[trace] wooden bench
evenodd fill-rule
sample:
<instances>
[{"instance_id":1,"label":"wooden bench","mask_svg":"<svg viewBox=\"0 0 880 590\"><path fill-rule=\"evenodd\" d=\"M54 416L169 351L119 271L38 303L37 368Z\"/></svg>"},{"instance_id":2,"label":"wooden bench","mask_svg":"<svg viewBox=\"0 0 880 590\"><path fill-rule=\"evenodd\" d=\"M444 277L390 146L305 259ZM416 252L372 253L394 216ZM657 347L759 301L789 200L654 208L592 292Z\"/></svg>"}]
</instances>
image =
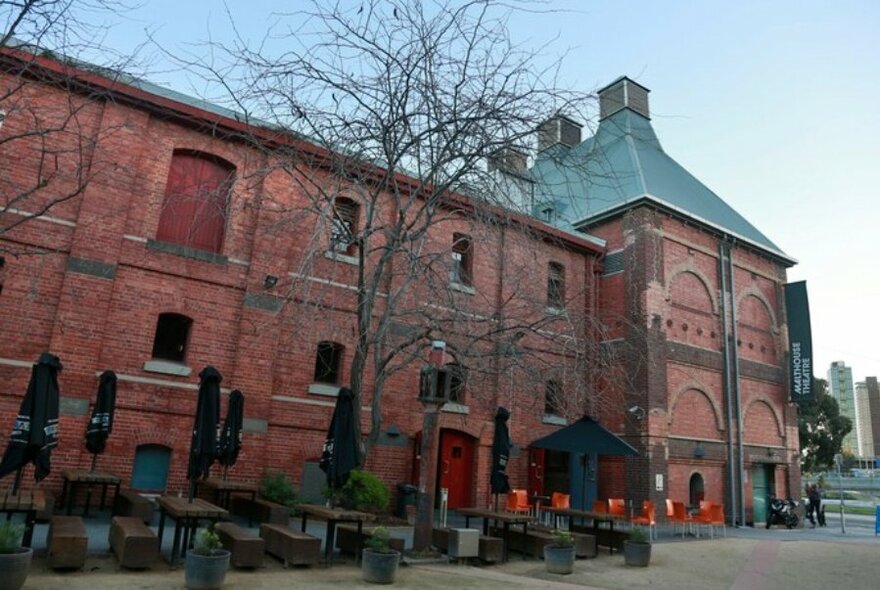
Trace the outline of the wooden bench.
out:
<instances>
[{"instance_id":1,"label":"wooden bench","mask_svg":"<svg viewBox=\"0 0 880 590\"><path fill-rule=\"evenodd\" d=\"M247 497L239 496L233 496L231 503L231 512L237 515L248 519L249 525L254 521L262 523L275 524L287 526L289 524L290 512L289 507L262 499L251 499Z\"/></svg>"},{"instance_id":2,"label":"wooden bench","mask_svg":"<svg viewBox=\"0 0 880 590\"><path fill-rule=\"evenodd\" d=\"M47 558L48 566L53 569L66 568L80 569L84 566L87 554L88 536L82 518L78 516L53 516L50 521L47 542Z\"/></svg>"},{"instance_id":3,"label":"wooden bench","mask_svg":"<svg viewBox=\"0 0 880 590\"><path fill-rule=\"evenodd\" d=\"M153 502L146 498L132 491L122 491L115 496L112 511L113 516L137 517L142 519L145 524L149 524L152 520L154 509Z\"/></svg>"},{"instance_id":4,"label":"wooden bench","mask_svg":"<svg viewBox=\"0 0 880 590\"><path fill-rule=\"evenodd\" d=\"M554 538L553 530L534 528L530 527L526 536L519 530L510 529L510 549L543 558L544 546L552 542ZM575 549L575 555L580 558L595 558L597 554L597 548L596 537L592 535L574 532L572 536ZM490 531L499 537L503 536L503 530L494 528Z\"/></svg>"},{"instance_id":5,"label":"wooden bench","mask_svg":"<svg viewBox=\"0 0 880 590\"><path fill-rule=\"evenodd\" d=\"M357 525L344 524L336 526L336 546L342 552L354 555L359 547L364 548L366 540L370 538L377 527L373 526L364 526L362 529L362 537L358 545L358 540ZM391 537L389 540L389 547L402 553L405 548L405 541L403 538Z\"/></svg>"},{"instance_id":6,"label":"wooden bench","mask_svg":"<svg viewBox=\"0 0 880 590\"><path fill-rule=\"evenodd\" d=\"M478 550L480 559L485 562L490 563L500 562L503 558L503 538L481 535L479 539L479 546ZM443 552L448 552L449 540L449 528L434 528L433 533L432 544Z\"/></svg>"},{"instance_id":7,"label":"wooden bench","mask_svg":"<svg viewBox=\"0 0 880 590\"><path fill-rule=\"evenodd\" d=\"M111 550L115 553L121 566L127 568L146 568L151 566L158 556L159 551L157 535L143 522L142 517L126 516L116 516L112 517L109 535L109 542Z\"/></svg>"},{"instance_id":8,"label":"wooden bench","mask_svg":"<svg viewBox=\"0 0 880 590\"><path fill-rule=\"evenodd\" d=\"M282 560L285 566L292 565L313 565L319 563L321 551L321 540L309 534L293 530L284 525L263 523L260 527L260 537L265 540L265 548L266 552Z\"/></svg>"},{"instance_id":9,"label":"wooden bench","mask_svg":"<svg viewBox=\"0 0 880 590\"><path fill-rule=\"evenodd\" d=\"M234 567L253 568L262 566L266 543L264 539L249 532L233 523L227 522L219 522L214 527L224 547L231 552L230 562Z\"/></svg>"}]
</instances>

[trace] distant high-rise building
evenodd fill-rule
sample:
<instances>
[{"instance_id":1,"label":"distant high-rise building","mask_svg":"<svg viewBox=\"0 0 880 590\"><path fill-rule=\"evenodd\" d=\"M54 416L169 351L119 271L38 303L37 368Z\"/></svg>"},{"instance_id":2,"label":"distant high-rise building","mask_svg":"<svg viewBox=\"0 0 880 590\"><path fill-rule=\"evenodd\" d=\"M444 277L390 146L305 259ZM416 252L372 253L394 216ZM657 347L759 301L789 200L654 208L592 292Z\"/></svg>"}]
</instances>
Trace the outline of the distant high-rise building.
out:
<instances>
[{"instance_id":1,"label":"distant high-rise building","mask_svg":"<svg viewBox=\"0 0 880 590\"><path fill-rule=\"evenodd\" d=\"M840 415L845 416L853 422L853 429L844 438L842 445L842 450L853 455L858 455L858 448L855 423L856 423L855 415L854 392L852 370L842 361L831 362L831 366L827 373L829 392L839 404Z\"/></svg>"},{"instance_id":2,"label":"distant high-rise building","mask_svg":"<svg viewBox=\"0 0 880 590\"><path fill-rule=\"evenodd\" d=\"M858 382L855 386L855 393L854 397L855 405L855 427L857 439L858 456L863 459L875 457L873 432L871 420L871 406L868 393L868 388L866 382ZM880 413L880 407L876 410Z\"/></svg>"},{"instance_id":3,"label":"distant high-rise building","mask_svg":"<svg viewBox=\"0 0 880 590\"><path fill-rule=\"evenodd\" d=\"M873 443L873 457L880 457L880 386L876 377L866 377L865 383L869 402Z\"/></svg>"}]
</instances>

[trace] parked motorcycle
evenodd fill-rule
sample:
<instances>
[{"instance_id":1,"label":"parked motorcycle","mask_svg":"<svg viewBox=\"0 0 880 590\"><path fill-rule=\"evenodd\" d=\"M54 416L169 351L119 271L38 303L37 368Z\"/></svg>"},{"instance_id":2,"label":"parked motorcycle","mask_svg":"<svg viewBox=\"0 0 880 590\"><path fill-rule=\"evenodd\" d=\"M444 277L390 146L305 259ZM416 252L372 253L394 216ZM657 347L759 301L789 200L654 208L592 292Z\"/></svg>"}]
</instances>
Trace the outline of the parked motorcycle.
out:
<instances>
[{"instance_id":1,"label":"parked motorcycle","mask_svg":"<svg viewBox=\"0 0 880 590\"><path fill-rule=\"evenodd\" d=\"M768 514L765 528L769 529L774 524L783 524L789 529L797 527L799 522L799 517L796 511L799 504L798 501L790 499L784 500L780 498L770 497L768 505Z\"/></svg>"}]
</instances>

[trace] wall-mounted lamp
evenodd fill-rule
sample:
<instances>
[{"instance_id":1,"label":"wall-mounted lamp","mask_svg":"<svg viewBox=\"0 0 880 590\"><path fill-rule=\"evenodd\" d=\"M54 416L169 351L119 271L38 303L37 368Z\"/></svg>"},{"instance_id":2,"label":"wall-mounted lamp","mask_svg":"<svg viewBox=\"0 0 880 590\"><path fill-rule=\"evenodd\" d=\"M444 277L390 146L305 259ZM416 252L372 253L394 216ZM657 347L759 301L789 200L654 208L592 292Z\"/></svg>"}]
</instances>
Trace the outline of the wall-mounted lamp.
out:
<instances>
[{"instance_id":1,"label":"wall-mounted lamp","mask_svg":"<svg viewBox=\"0 0 880 590\"><path fill-rule=\"evenodd\" d=\"M646 413L644 409L639 406L635 405L635 406L630 407L628 411L636 420L640 420L645 417Z\"/></svg>"},{"instance_id":2,"label":"wall-mounted lamp","mask_svg":"<svg viewBox=\"0 0 880 590\"><path fill-rule=\"evenodd\" d=\"M706 451L704 447L703 447L701 443L697 443L697 444L694 448L693 452L693 456L696 458L701 458L705 457Z\"/></svg>"},{"instance_id":3,"label":"wall-mounted lamp","mask_svg":"<svg viewBox=\"0 0 880 590\"><path fill-rule=\"evenodd\" d=\"M768 457L775 457L778 455L777 454L776 450L772 448L768 448L767 451Z\"/></svg>"},{"instance_id":4,"label":"wall-mounted lamp","mask_svg":"<svg viewBox=\"0 0 880 590\"><path fill-rule=\"evenodd\" d=\"M399 427L395 424L391 424L386 431L386 435L390 438L398 438L401 434Z\"/></svg>"},{"instance_id":5,"label":"wall-mounted lamp","mask_svg":"<svg viewBox=\"0 0 880 590\"><path fill-rule=\"evenodd\" d=\"M277 285L279 278L273 275L266 275L264 282L264 288L267 289L273 288Z\"/></svg>"}]
</instances>

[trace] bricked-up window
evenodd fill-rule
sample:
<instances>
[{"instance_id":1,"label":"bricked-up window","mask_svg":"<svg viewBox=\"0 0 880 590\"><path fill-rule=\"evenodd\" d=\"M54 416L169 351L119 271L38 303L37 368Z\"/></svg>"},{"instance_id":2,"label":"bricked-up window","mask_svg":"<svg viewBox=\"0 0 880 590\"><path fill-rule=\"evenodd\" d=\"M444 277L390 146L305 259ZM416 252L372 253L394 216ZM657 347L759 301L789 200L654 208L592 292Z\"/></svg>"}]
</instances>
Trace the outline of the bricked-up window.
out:
<instances>
[{"instance_id":1,"label":"bricked-up window","mask_svg":"<svg viewBox=\"0 0 880 590\"><path fill-rule=\"evenodd\" d=\"M547 295L547 306L556 309L563 309L565 296L565 269L561 264L551 261L548 266Z\"/></svg>"},{"instance_id":2,"label":"bricked-up window","mask_svg":"<svg viewBox=\"0 0 880 590\"><path fill-rule=\"evenodd\" d=\"M186 349L193 320L186 316L174 313L164 313L159 315L155 335L152 355L154 359L183 363L185 359Z\"/></svg>"},{"instance_id":3,"label":"bricked-up window","mask_svg":"<svg viewBox=\"0 0 880 590\"><path fill-rule=\"evenodd\" d=\"M449 401L455 403L464 403L464 369L459 363L447 363L444 368L438 371L438 395L443 396Z\"/></svg>"},{"instance_id":4,"label":"bricked-up window","mask_svg":"<svg viewBox=\"0 0 880 590\"><path fill-rule=\"evenodd\" d=\"M359 205L352 200L344 197L339 197L334 200L332 215L331 238L331 250L342 254L351 255L355 254L357 246L356 238L358 230L359 210Z\"/></svg>"},{"instance_id":5,"label":"bricked-up window","mask_svg":"<svg viewBox=\"0 0 880 590\"><path fill-rule=\"evenodd\" d=\"M453 233L452 264L450 275L450 281L463 285L471 286L473 282L473 276L472 272L473 264L473 249L471 237L463 234Z\"/></svg>"},{"instance_id":6,"label":"bricked-up window","mask_svg":"<svg viewBox=\"0 0 880 590\"><path fill-rule=\"evenodd\" d=\"M561 398L563 391L560 383L556 380L550 380L546 382L545 389L545 402L544 413L547 415L553 415L557 416L561 415Z\"/></svg>"},{"instance_id":7,"label":"bricked-up window","mask_svg":"<svg viewBox=\"0 0 880 590\"><path fill-rule=\"evenodd\" d=\"M235 168L227 162L207 154L178 150L173 154L165 191L165 198L160 218L156 240L186 246L199 250L217 253L221 252L226 224L229 197L235 174Z\"/></svg>"},{"instance_id":8,"label":"bricked-up window","mask_svg":"<svg viewBox=\"0 0 880 590\"><path fill-rule=\"evenodd\" d=\"M334 385L339 384L340 370L344 348L342 345L334 342L324 341L318 344L315 364L314 379L316 383L330 384Z\"/></svg>"}]
</instances>

